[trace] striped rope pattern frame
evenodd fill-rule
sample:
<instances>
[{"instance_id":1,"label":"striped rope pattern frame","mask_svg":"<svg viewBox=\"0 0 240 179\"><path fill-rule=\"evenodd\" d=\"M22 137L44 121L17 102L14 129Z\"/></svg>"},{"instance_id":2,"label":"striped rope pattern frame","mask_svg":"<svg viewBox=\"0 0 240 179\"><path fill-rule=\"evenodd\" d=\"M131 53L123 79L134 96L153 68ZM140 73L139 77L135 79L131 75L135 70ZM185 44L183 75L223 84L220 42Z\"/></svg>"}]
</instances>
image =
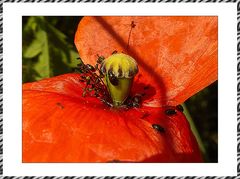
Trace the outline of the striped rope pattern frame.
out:
<instances>
[{"instance_id":1,"label":"striped rope pattern frame","mask_svg":"<svg viewBox=\"0 0 240 179\"><path fill-rule=\"evenodd\" d=\"M237 6L237 144L238 142L237 147L237 172L239 176L240 174L240 1L238 1Z\"/></svg>"},{"instance_id":2,"label":"striped rope pattern frame","mask_svg":"<svg viewBox=\"0 0 240 179\"><path fill-rule=\"evenodd\" d=\"M53 2L57 3L61 2L62 3L81 3L79 2L85 3L90 2L101 3L99 2L106 3L110 2L121 3L119 2L125 3L132 2L141 3L148 3L146 2L152 3L156 2L157 3L174 3L172 2L181 3L196 3L194 2L201 3L199 2L208 3L213 3L217 2L218 3L222 2L227 3L234 3L238 1L236 0L6 0L4 1L5 3L10 2L17 2L15 3L24 2L37 2L46 3L50 2L53 3Z\"/></svg>"},{"instance_id":3,"label":"striped rope pattern frame","mask_svg":"<svg viewBox=\"0 0 240 179\"><path fill-rule=\"evenodd\" d=\"M197 176L189 177L180 176L178 177L175 176L171 177L165 177L149 176L145 176L139 177L135 176L122 176L118 177L110 176L92 177L88 176L77 177L71 176L73 177L67 176L69 177L50 177L44 176L46 177L5 177L2 179L233 179L237 177L195 177Z\"/></svg>"},{"instance_id":4,"label":"striped rope pattern frame","mask_svg":"<svg viewBox=\"0 0 240 179\"><path fill-rule=\"evenodd\" d=\"M3 91L3 5L1 2L0 7L0 174L4 173L3 172L3 114L3 95L2 97Z\"/></svg>"},{"instance_id":5,"label":"striped rope pattern frame","mask_svg":"<svg viewBox=\"0 0 240 179\"><path fill-rule=\"evenodd\" d=\"M194 2L201 3L199 2L206 3L214 2L219 3L221 2L226 3L234 3L238 0L5 0L4 3L18 3L31 2L35 3L39 2L44 3L42 2L49 3L47 2L53 3L53 2L57 3L62 2L60 3L74 2L78 3L80 2L84 3L91 2L100 2L105 3L110 2L114 2L118 3L123 2L125 3L130 2L138 2L138 3L142 2L146 3L149 2L166 3L170 2L185 3L192 3ZM131 177L127 176L117 177L109 177L105 176L99 177L92 177L88 176L82 177L52 177L43 176L39 177L9 177L5 176L0 178L7 179L231 179L238 178L237 176L219 177L198 177L194 176L190 177L183 176L177 177L152 177L148 176L142 177ZM3 1L1 1L0 6L0 13L1 11L0 20L0 174L3 175L3 115L2 117L3 109L3 96L2 98L3 90L3 45ZM238 84L237 87L237 103L238 101L237 110L237 119L238 123L237 128L237 143L238 141L237 150L237 159L238 163L237 167L238 177L240 174L240 0L237 4L237 19L238 23L237 28L237 58L238 62L237 69L238 74L237 79Z\"/></svg>"}]
</instances>

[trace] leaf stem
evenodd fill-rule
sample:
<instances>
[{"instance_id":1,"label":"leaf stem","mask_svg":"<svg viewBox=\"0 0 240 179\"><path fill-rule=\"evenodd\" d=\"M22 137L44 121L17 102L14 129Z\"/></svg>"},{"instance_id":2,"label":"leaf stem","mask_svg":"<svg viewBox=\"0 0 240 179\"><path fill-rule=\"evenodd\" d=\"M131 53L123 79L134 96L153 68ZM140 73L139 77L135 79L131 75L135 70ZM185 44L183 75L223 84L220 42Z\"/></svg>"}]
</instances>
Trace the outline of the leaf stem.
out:
<instances>
[{"instance_id":1,"label":"leaf stem","mask_svg":"<svg viewBox=\"0 0 240 179\"><path fill-rule=\"evenodd\" d=\"M184 109L184 113L190 125L192 131L196 139L200 149L201 153L202 153L205 160L206 162L208 159L208 158L205 147L198 131L194 122L194 121L191 116L187 108L186 104L183 103L182 105Z\"/></svg>"}]
</instances>

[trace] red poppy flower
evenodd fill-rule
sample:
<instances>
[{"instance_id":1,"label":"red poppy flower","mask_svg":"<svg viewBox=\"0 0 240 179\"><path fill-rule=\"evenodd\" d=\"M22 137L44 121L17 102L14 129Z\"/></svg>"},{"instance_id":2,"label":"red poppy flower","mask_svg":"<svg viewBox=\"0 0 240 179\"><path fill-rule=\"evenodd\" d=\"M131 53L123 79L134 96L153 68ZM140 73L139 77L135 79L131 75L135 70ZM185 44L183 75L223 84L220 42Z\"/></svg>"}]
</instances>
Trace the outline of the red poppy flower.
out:
<instances>
[{"instance_id":1,"label":"red poppy flower","mask_svg":"<svg viewBox=\"0 0 240 179\"><path fill-rule=\"evenodd\" d=\"M83 97L83 90L86 84L81 81L81 74L74 73L62 75L23 85L23 162L201 162L202 160L198 145L192 133L189 125L180 107L176 106L213 82L217 79L217 17L85 17L80 21L75 38L75 43L81 57L85 63L95 64L98 54L107 57L114 51L122 52L134 58L138 64L138 73L135 77L130 95L143 94L140 107L122 108L113 108L106 105L97 98L87 95Z\"/></svg>"}]
</instances>

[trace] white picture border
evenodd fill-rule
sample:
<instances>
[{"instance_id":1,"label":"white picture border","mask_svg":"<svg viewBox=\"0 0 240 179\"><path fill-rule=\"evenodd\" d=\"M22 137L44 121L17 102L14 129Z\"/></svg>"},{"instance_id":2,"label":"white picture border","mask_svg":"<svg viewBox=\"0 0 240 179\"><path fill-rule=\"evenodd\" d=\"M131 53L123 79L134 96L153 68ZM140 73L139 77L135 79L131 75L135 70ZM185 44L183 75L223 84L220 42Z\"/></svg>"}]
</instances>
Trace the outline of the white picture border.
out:
<instances>
[{"instance_id":1,"label":"white picture border","mask_svg":"<svg viewBox=\"0 0 240 179\"><path fill-rule=\"evenodd\" d=\"M237 13L236 4L232 3L155 3L109 3L105 4L61 3L4 3L3 6L3 50L4 48L3 57L4 58L3 69L4 78L3 85L4 90L3 99L4 103L3 108L3 175L18 176L101 176L109 175L112 176L212 176L233 176L237 175L237 123L236 98L237 74L236 70L237 62L237 51L236 47L237 41L236 35L237 19ZM22 114L21 110L22 106L22 93L21 89L22 83L22 16L34 16L57 16L110 15L148 15L146 16L159 15L170 16L177 15L218 16L218 30L219 37L218 50L219 60L218 91L219 95L218 102L218 124L219 126L218 163L200 163L196 164L186 163L168 163L145 164L113 163L115 164L106 163L102 164L98 163L47 163L26 164L21 162L22 154L22 140L21 136L22 130Z\"/></svg>"}]
</instances>

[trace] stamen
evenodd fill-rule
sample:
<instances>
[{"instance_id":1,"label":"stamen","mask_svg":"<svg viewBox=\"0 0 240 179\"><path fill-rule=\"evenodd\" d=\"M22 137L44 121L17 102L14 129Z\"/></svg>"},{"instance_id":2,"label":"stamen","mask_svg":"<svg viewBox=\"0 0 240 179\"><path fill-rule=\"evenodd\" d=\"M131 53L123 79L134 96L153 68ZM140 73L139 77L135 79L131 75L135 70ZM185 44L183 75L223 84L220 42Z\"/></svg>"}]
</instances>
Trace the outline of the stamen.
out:
<instances>
[{"instance_id":1,"label":"stamen","mask_svg":"<svg viewBox=\"0 0 240 179\"><path fill-rule=\"evenodd\" d=\"M130 39L132 31L132 30L136 25L135 26L134 21L132 21L131 24L131 26L128 38L127 48L126 48L128 52L129 49Z\"/></svg>"}]
</instances>

